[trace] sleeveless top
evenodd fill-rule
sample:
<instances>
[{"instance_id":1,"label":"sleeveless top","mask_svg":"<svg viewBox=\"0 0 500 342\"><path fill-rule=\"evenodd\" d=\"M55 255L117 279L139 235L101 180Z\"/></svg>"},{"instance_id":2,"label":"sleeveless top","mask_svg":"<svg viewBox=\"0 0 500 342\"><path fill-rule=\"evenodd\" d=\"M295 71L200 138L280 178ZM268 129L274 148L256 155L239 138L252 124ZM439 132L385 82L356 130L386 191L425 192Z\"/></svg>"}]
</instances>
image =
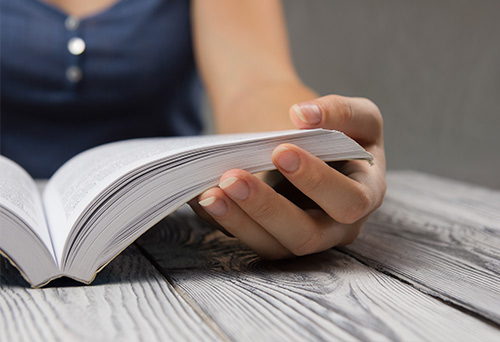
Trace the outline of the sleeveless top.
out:
<instances>
[{"instance_id":1,"label":"sleeveless top","mask_svg":"<svg viewBox=\"0 0 500 342\"><path fill-rule=\"evenodd\" d=\"M20 164L35 178L47 178L64 162L79 152L107 142L137 137L199 134L202 127L200 112L201 84L195 69L192 47L188 0L121 0L104 11L82 19L70 16L40 0L0 0L1 46L1 123L1 153Z\"/></svg>"}]
</instances>

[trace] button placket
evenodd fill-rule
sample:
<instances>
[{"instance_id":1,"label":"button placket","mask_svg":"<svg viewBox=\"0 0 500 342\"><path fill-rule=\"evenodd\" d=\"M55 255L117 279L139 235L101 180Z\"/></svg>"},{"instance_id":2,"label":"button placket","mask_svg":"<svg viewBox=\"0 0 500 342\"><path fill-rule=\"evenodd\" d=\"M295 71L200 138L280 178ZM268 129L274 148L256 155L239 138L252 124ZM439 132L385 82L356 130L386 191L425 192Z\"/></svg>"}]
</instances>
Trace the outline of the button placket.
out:
<instances>
[{"instance_id":1,"label":"button placket","mask_svg":"<svg viewBox=\"0 0 500 342\"><path fill-rule=\"evenodd\" d=\"M82 38L76 37L72 37L68 42L67 47L69 52L73 55L79 55L81 54L85 51L86 45Z\"/></svg>"},{"instance_id":2,"label":"button placket","mask_svg":"<svg viewBox=\"0 0 500 342\"><path fill-rule=\"evenodd\" d=\"M79 18L74 16L69 16L64 20L64 25L67 31L67 49L69 53L68 65L66 69L65 76L70 85L74 86L82 80L83 76L83 72L81 68L81 56L86 49L86 44L80 34L81 22Z\"/></svg>"},{"instance_id":3,"label":"button placket","mask_svg":"<svg viewBox=\"0 0 500 342\"><path fill-rule=\"evenodd\" d=\"M65 27L68 31L74 31L78 29L80 25L80 21L78 17L70 15L70 16L67 17L64 23Z\"/></svg>"},{"instance_id":4,"label":"button placket","mask_svg":"<svg viewBox=\"0 0 500 342\"><path fill-rule=\"evenodd\" d=\"M77 66L69 66L66 70L66 77L69 82L74 83L78 83L82 78L83 74L81 68Z\"/></svg>"}]
</instances>

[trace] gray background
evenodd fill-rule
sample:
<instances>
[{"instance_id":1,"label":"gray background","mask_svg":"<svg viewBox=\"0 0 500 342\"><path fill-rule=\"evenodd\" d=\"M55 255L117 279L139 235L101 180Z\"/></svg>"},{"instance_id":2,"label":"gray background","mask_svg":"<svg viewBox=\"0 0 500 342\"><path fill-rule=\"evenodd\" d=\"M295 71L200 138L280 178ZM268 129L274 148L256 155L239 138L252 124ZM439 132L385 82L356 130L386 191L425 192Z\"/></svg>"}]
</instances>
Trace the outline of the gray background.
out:
<instances>
[{"instance_id":1,"label":"gray background","mask_svg":"<svg viewBox=\"0 0 500 342\"><path fill-rule=\"evenodd\" d=\"M339 1L317 0L285 0L284 3L294 60L299 73L305 82L321 94L335 93L343 95L368 97L378 104L384 116L386 149L389 169L412 169L494 187L500 189L500 144L499 140L500 118L500 1L493 0L463 1L456 0L396 1L343 0Z\"/></svg>"}]
</instances>

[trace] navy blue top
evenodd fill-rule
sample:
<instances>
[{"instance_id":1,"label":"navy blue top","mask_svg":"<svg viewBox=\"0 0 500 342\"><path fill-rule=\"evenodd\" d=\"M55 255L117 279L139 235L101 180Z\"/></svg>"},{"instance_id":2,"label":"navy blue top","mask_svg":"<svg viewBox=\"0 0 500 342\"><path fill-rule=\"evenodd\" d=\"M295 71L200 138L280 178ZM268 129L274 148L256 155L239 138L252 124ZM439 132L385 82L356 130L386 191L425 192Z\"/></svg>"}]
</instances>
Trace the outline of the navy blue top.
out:
<instances>
[{"instance_id":1,"label":"navy blue top","mask_svg":"<svg viewBox=\"0 0 500 342\"><path fill-rule=\"evenodd\" d=\"M201 129L200 105L201 85L194 66L189 15L189 2L180 0L122 0L104 11L81 20L68 16L61 11L39 0L0 0L1 46L1 153L19 163L36 178L47 178L65 161L79 152L107 142L136 137L198 134Z\"/></svg>"}]
</instances>

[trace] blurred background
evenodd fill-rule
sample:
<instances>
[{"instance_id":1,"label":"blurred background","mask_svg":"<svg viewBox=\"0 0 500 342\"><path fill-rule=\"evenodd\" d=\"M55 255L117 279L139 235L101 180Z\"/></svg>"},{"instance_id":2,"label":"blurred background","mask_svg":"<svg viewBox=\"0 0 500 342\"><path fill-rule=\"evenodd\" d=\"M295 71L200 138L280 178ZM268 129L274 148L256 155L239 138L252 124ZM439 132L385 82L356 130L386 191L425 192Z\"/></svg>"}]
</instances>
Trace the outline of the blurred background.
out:
<instances>
[{"instance_id":1,"label":"blurred background","mask_svg":"<svg viewBox=\"0 0 500 342\"><path fill-rule=\"evenodd\" d=\"M411 169L494 187L500 189L500 0L427 0L421 1L399 0L283 0L284 4L294 60L299 73L306 84L322 94L334 93L343 95L368 97L380 106L385 122L385 143L389 169Z\"/></svg>"}]
</instances>

